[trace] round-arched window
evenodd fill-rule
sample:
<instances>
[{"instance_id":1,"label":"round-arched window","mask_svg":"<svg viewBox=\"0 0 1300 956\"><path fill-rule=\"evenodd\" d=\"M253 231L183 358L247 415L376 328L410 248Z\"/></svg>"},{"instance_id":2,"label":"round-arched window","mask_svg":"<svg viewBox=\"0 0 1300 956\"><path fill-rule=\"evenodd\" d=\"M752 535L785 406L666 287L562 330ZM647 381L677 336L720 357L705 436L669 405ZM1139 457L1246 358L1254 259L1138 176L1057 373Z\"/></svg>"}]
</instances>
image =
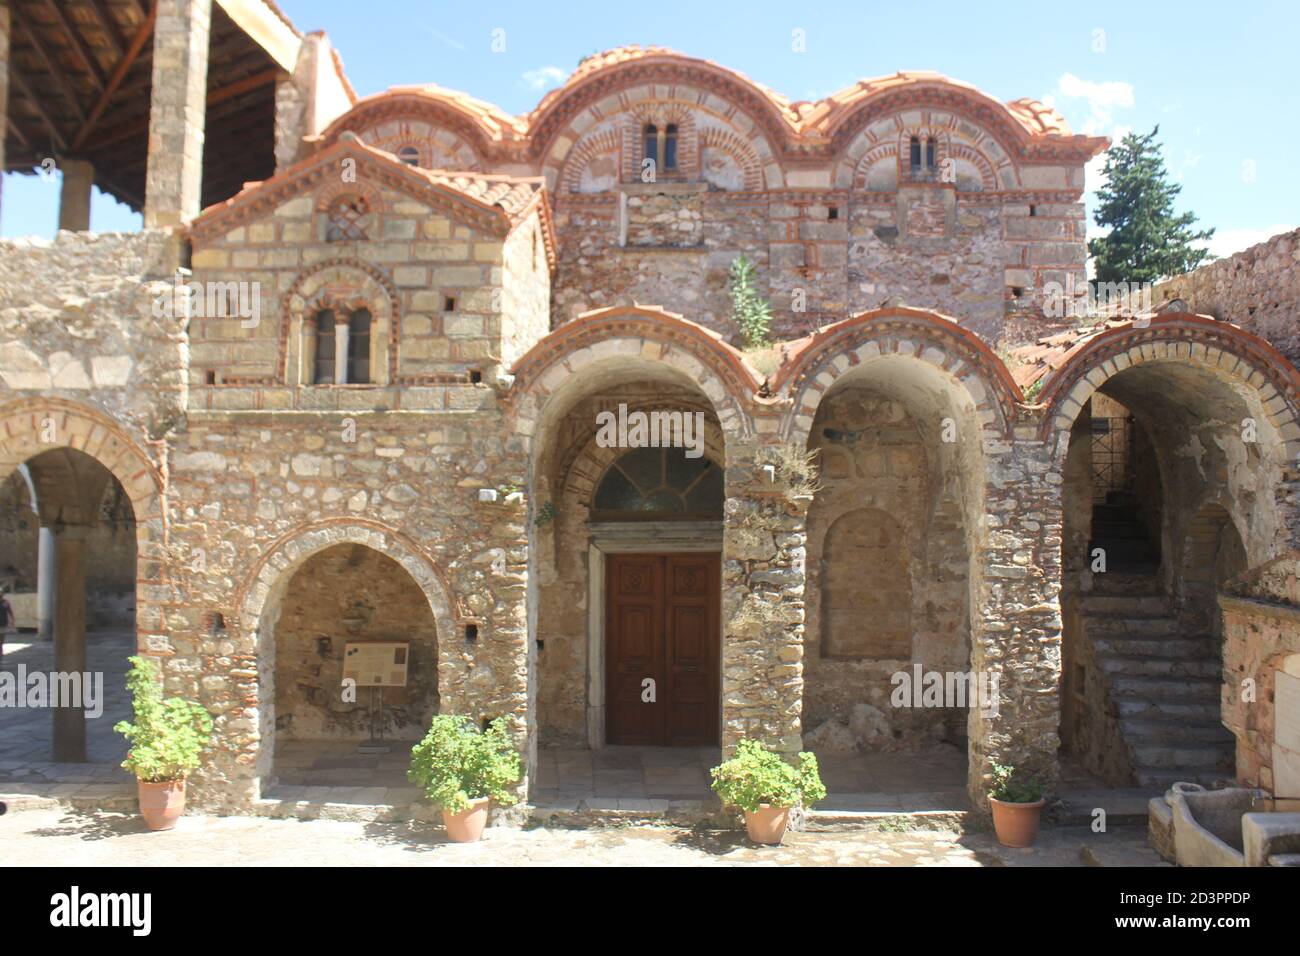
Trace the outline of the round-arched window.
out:
<instances>
[{"instance_id":1,"label":"round-arched window","mask_svg":"<svg viewBox=\"0 0 1300 956\"><path fill-rule=\"evenodd\" d=\"M684 448L642 448L629 451L612 464L599 483L593 499L593 517L597 520L721 520L725 490L722 469L707 457L687 458Z\"/></svg>"}]
</instances>

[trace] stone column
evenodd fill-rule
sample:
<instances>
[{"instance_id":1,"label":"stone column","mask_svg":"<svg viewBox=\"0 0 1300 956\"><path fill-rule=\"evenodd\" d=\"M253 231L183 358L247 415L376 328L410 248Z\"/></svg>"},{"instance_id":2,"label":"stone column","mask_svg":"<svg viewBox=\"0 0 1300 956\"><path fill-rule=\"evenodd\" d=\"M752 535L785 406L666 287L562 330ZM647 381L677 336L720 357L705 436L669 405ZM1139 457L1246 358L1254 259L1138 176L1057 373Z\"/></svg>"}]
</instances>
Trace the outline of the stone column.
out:
<instances>
[{"instance_id":1,"label":"stone column","mask_svg":"<svg viewBox=\"0 0 1300 956\"><path fill-rule=\"evenodd\" d=\"M55 529L58 580L54 633L54 670L60 673L85 673L86 667L85 601L85 528L78 526L60 526ZM59 762L82 762L86 760L86 733L84 709L80 705L73 707L58 707L53 709L53 723L54 761Z\"/></svg>"},{"instance_id":2,"label":"stone column","mask_svg":"<svg viewBox=\"0 0 1300 956\"><path fill-rule=\"evenodd\" d=\"M729 457L726 476L728 494L724 512L722 656L722 750L729 757L742 737L752 737L783 753L796 754L802 746L802 712L806 519L807 501L791 500L778 485L766 480L763 466L741 449Z\"/></svg>"},{"instance_id":3,"label":"stone column","mask_svg":"<svg viewBox=\"0 0 1300 956\"><path fill-rule=\"evenodd\" d=\"M1054 793L1058 776L1062 618L1061 614L1062 476L1048 444L1024 438L988 452L986 491L987 536L976 556L973 589L979 597L972 626L972 670L998 677L996 713L973 707L970 712L968 790L973 805L985 810L991 762L1009 765L1040 780L1048 794Z\"/></svg>"},{"instance_id":4,"label":"stone column","mask_svg":"<svg viewBox=\"0 0 1300 956\"><path fill-rule=\"evenodd\" d=\"M62 175L59 215L59 230L88 231L90 227L90 208L92 189L94 178L94 167L89 161L65 158L60 164Z\"/></svg>"},{"instance_id":5,"label":"stone column","mask_svg":"<svg viewBox=\"0 0 1300 956\"><path fill-rule=\"evenodd\" d=\"M144 223L146 228L171 228L195 218L200 210L210 24L212 0L158 0L154 34L150 117Z\"/></svg>"},{"instance_id":6,"label":"stone column","mask_svg":"<svg viewBox=\"0 0 1300 956\"><path fill-rule=\"evenodd\" d=\"M346 384L348 380L349 337L350 329L345 315L342 321L337 320L334 328L335 342L335 359L334 380L335 384Z\"/></svg>"},{"instance_id":7,"label":"stone column","mask_svg":"<svg viewBox=\"0 0 1300 956\"><path fill-rule=\"evenodd\" d=\"M37 580L38 602L38 638L43 641L52 639L55 615L55 604L57 589L56 548L54 534L50 527L42 525L39 530L38 543L38 563Z\"/></svg>"},{"instance_id":8,"label":"stone column","mask_svg":"<svg viewBox=\"0 0 1300 956\"><path fill-rule=\"evenodd\" d=\"M10 38L10 12L7 4L0 4L0 187L2 187L2 174L5 167L5 141L7 134L8 85ZM2 192L0 192L0 212L2 212Z\"/></svg>"}]
</instances>

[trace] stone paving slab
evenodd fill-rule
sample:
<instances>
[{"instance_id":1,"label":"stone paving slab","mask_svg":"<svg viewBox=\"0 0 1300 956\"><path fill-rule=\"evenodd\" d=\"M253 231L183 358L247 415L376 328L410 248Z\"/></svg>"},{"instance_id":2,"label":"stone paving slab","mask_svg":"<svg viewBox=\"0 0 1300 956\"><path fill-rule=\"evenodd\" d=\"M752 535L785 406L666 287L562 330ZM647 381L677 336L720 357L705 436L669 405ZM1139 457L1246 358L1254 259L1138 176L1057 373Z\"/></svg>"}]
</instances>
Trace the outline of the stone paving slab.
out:
<instances>
[{"instance_id":1,"label":"stone paving slab","mask_svg":"<svg viewBox=\"0 0 1300 956\"><path fill-rule=\"evenodd\" d=\"M440 826L427 823L356 822L186 815L172 832L150 834L136 815L49 809L0 816L0 843L6 850L0 863L90 866L437 866L486 865L523 866L581 865L586 866L1079 866L1120 859L1127 865L1160 865L1141 828L1124 828L1098 835L1083 827L1044 830L1036 847L1018 851L998 846L991 834L946 831L912 832L790 833L783 847L760 847L750 844L741 832L669 827L630 827L587 830L491 827L479 844L448 844Z\"/></svg>"}]
</instances>

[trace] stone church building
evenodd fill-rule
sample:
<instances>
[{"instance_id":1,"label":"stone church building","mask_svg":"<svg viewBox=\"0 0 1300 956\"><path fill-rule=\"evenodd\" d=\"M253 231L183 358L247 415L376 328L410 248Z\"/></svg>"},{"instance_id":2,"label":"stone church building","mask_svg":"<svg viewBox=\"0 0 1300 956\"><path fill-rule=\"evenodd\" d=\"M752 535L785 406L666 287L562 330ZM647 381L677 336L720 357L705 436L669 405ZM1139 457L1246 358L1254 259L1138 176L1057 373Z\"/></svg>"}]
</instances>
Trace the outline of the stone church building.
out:
<instances>
[{"instance_id":1,"label":"stone church building","mask_svg":"<svg viewBox=\"0 0 1300 956\"><path fill-rule=\"evenodd\" d=\"M1026 768L1054 789L1067 761L1114 786L1239 777L1272 789L1271 710L1232 717L1236 680L1253 676L1269 691L1293 633L1228 641L1218 601L1230 584L1291 555L1300 521L1294 290L1230 321L1188 293L1135 320L1082 322L1054 311L1051 291L1085 283L1084 168L1109 142L1073 133L1057 113L1030 98L1006 102L933 72L904 72L859 82L818 102L794 102L721 65L663 49L627 47L591 56L524 116L432 84L357 97L324 33L302 34L267 0L45 5L14 0L0 8L0 113L5 169L39 173L50 156L64 175L58 237L0 242L0 570L42 610L59 670L85 669L87 623L125 589L139 652L160 660L169 692L199 700L215 717L215 740L191 798L215 810L247 811L276 776L276 751L294 741L359 741L370 729L368 698L341 694L347 642L407 643L406 685L385 689L385 733L416 740L436 712L508 718L534 778L548 749L727 747L753 735L786 752L909 753L946 743L966 754L967 793L981 807L991 761ZM992 706L897 703L898 675L996 677ZM772 345L746 349L730 307L729 270L744 255L773 311ZM601 413L702 425L698 451L599 440ZM91 183L144 212L140 233L88 233ZM51 744L60 761L85 758L84 715L56 710ZM1289 241L1273 274L1294 271L1297 242Z\"/></svg>"}]
</instances>

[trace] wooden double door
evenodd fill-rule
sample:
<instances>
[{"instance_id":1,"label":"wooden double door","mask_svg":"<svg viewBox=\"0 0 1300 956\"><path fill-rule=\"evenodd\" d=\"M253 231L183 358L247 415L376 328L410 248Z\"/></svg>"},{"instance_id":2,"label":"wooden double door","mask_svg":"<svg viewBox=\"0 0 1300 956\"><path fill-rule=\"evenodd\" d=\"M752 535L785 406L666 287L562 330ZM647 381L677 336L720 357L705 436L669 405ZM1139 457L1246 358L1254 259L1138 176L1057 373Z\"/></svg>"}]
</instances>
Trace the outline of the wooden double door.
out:
<instances>
[{"instance_id":1,"label":"wooden double door","mask_svg":"<svg viewBox=\"0 0 1300 956\"><path fill-rule=\"evenodd\" d=\"M720 555L713 553L680 553L676 554L615 554L606 558L606 737L608 744L674 746L717 745L719 738L720 628Z\"/></svg>"}]
</instances>

